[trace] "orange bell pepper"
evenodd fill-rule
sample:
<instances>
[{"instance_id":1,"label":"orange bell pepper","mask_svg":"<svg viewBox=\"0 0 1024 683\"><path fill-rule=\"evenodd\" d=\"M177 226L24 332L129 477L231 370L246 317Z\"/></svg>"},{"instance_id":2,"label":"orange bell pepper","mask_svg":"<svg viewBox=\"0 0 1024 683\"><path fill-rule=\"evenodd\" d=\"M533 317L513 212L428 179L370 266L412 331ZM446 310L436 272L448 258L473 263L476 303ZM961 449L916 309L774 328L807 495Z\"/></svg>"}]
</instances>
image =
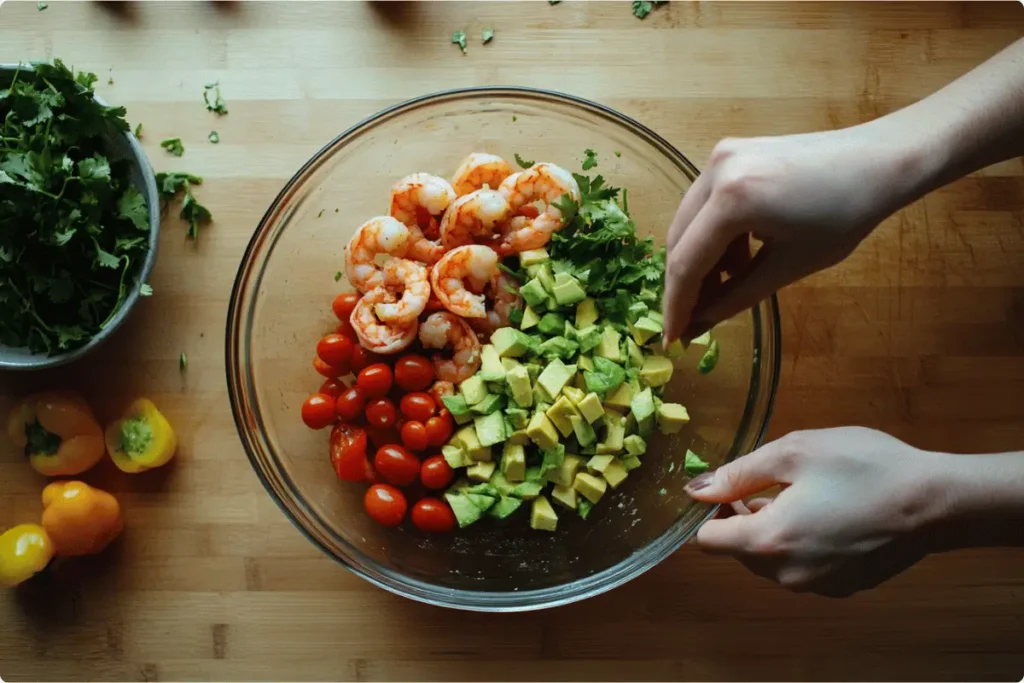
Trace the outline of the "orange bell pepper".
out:
<instances>
[{"instance_id":1,"label":"orange bell pepper","mask_svg":"<svg viewBox=\"0 0 1024 683\"><path fill-rule=\"evenodd\" d=\"M175 434L170 424L149 399L139 398L130 405L124 417L108 425L105 435L106 447L114 464L122 471L133 474L165 465L174 455L177 443Z\"/></svg>"},{"instance_id":2,"label":"orange bell pepper","mask_svg":"<svg viewBox=\"0 0 1024 683\"><path fill-rule=\"evenodd\" d=\"M31 465L37 472L49 476L66 476L79 474L91 468L104 456L103 432L87 402L78 394L68 391L48 391L32 395L23 400L12 409L8 419L7 428L10 439L23 450Z\"/></svg>"},{"instance_id":3,"label":"orange bell pepper","mask_svg":"<svg viewBox=\"0 0 1024 683\"><path fill-rule=\"evenodd\" d=\"M42 492L43 513L42 525L52 542L57 555L72 556L95 554L101 551L123 531L123 520L118 501L113 495L78 481L59 481L48 484Z\"/></svg>"},{"instance_id":4,"label":"orange bell pepper","mask_svg":"<svg viewBox=\"0 0 1024 683\"><path fill-rule=\"evenodd\" d=\"M46 568L54 555L53 545L45 530L37 524L20 524L0 534L0 586L13 587L25 581Z\"/></svg>"}]
</instances>

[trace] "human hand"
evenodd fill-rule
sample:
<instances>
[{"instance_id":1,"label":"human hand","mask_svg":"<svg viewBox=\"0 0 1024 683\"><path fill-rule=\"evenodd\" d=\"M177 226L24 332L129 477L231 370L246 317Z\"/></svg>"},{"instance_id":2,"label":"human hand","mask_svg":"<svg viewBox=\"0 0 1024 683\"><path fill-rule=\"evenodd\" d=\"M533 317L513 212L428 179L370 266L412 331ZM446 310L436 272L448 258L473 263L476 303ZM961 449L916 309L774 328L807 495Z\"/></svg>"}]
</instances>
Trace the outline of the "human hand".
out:
<instances>
[{"instance_id":1,"label":"human hand","mask_svg":"<svg viewBox=\"0 0 1024 683\"><path fill-rule=\"evenodd\" d=\"M955 456L921 451L879 431L854 427L792 433L722 467L693 479L686 489L694 499L711 503L734 504L739 514L706 522L698 532L697 541L704 551L735 556L753 572L793 590L840 598L876 585L914 564L932 549L929 535L932 524L945 516L951 503L939 473L950 470ZM755 498L744 505L741 500L779 484L784 488L775 499Z\"/></svg>"},{"instance_id":2,"label":"human hand","mask_svg":"<svg viewBox=\"0 0 1024 683\"><path fill-rule=\"evenodd\" d=\"M836 131L790 136L723 140L714 148L706 169L684 196L669 231L667 242L667 268L664 301L665 341L696 336L718 322L752 306L791 282L843 260L883 219L902 205L901 189L907 185L894 144L869 124ZM751 261L749 233L765 244ZM732 277L722 284L719 271L727 271Z\"/></svg>"}]
</instances>

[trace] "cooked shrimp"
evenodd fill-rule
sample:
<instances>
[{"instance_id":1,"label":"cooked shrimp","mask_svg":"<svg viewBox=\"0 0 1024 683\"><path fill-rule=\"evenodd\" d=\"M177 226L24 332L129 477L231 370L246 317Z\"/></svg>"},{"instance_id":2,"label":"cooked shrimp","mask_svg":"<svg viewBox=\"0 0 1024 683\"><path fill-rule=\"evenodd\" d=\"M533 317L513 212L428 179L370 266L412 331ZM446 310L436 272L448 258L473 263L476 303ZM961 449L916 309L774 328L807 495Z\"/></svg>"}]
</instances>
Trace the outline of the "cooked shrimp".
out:
<instances>
[{"instance_id":1,"label":"cooked shrimp","mask_svg":"<svg viewBox=\"0 0 1024 683\"><path fill-rule=\"evenodd\" d=\"M448 311L467 318L482 318L486 316L485 300L483 295L473 293L470 289L481 291L498 270L498 255L493 249L480 245L466 245L454 249L446 254L433 267L430 278L434 293Z\"/></svg>"},{"instance_id":2,"label":"cooked shrimp","mask_svg":"<svg viewBox=\"0 0 1024 683\"><path fill-rule=\"evenodd\" d=\"M551 163L538 163L529 169L508 177L499 188L499 192L507 199L512 213L528 217L529 221L518 221L518 227L506 231L498 248L502 254L540 248L547 244L552 234L564 227L564 217L554 203L567 193L577 203L581 197L578 184L569 172Z\"/></svg>"},{"instance_id":3,"label":"cooked shrimp","mask_svg":"<svg viewBox=\"0 0 1024 683\"><path fill-rule=\"evenodd\" d=\"M489 336L497 329L511 325L510 317L513 309L523 307L523 303L518 291L520 285L514 278L499 270L491 279L486 290L486 297L492 302L484 318L469 320L469 324L479 333Z\"/></svg>"},{"instance_id":4,"label":"cooked shrimp","mask_svg":"<svg viewBox=\"0 0 1024 683\"><path fill-rule=\"evenodd\" d=\"M401 324L390 324L381 322L375 314L374 307L380 303L395 303L395 296L383 288L377 288L368 292L361 297L350 317L350 321L362 346L368 350L381 354L393 354L405 349L417 338L418 324L415 318L411 323Z\"/></svg>"},{"instance_id":5,"label":"cooked shrimp","mask_svg":"<svg viewBox=\"0 0 1024 683\"><path fill-rule=\"evenodd\" d=\"M384 302L374 304L374 312L380 321L393 324L406 324L414 321L424 311L431 294L427 268L420 264L407 259L391 259L383 266L384 287L393 293L402 289L402 295L396 303Z\"/></svg>"},{"instance_id":6,"label":"cooked shrimp","mask_svg":"<svg viewBox=\"0 0 1024 683\"><path fill-rule=\"evenodd\" d=\"M412 260L428 265L434 264L444 255L446 248L441 244L439 239L430 239L426 235L418 226L410 226L410 243L407 253L407 257Z\"/></svg>"},{"instance_id":7,"label":"cooked shrimp","mask_svg":"<svg viewBox=\"0 0 1024 683\"><path fill-rule=\"evenodd\" d=\"M409 244L410 230L401 222L389 216L379 216L369 220L360 227L345 248L344 257L345 274L351 284L358 290L364 293L381 286L384 281L384 276L377 262L378 255L384 254L401 258L405 256Z\"/></svg>"},{"instance_id":8,"label":"cooked shrimp","mask_svg":"<svg viewBox=\"0 0 1024 683\"><path fill-rule=\"evenodd\" d=\"M390 215L410 227L417 226L428 232L431 221L439 219L456 197L455 191L444 178L421 172L409 175L401 179L392 187L390 209Z\"/></svg>"},{"instance_id":9,"label":"cooked shrimp","mask_svg":"<svg viewBox=\"0 0 1024 683\"><path fill-rule=\"evenodd\" d=\"M434 354L432 358L435 373L439 380L446 382L459 383L473 375L480 367L481 346L476 334L463 319L452 313L445 311L431 314L419 327L419 340L425 348L438 349L449 347L454 351L452 358L446 358L440 353Z\"/></svg>"},{"instance_id":10,"label":"cooked shrimp","mask_svg":"<svg viewBox=\"0 0 1024 683\"><path fill-rule=\"evenodd\" d=\"M443 396L455 396L455 385L449 381L436 381L428 391L438 406L443 406Z\"/></svg>"},{"instance_id":11,"label":"cooked shrimp","mask_svg":"<svg viewBox=\"0 0 1024 683\"><path fill-rule=\"evenodd\" d=\"M508 218L510 211L509 203L497 190L482 189L474 191L455 200L444 215L441 222L440 231L442 243L447 250L481 241L492 241L498 225Z\"/></svg>"},{"instance_id":12,"label":"cooked shrimp","mask_svg":"<svg viewBox=\"0 0 1024 683\"><path fill-rule=\"evenodd\" d=\"M485 187L496 189L513 171L511 165L505 160L499 156L491 154L474 152L468 155L461 163L453 177L451 184L456 194L460 197Z\"/></svg>"}]
</instances>

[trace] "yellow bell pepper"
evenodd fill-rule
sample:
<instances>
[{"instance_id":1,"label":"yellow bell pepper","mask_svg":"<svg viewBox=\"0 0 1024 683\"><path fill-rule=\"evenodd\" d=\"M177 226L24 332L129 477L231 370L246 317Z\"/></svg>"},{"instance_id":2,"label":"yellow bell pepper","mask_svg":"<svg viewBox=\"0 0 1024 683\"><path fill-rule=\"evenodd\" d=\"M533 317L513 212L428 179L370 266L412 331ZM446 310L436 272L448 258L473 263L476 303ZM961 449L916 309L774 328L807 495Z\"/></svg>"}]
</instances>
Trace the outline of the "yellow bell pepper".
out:
<instances>
[{"instance_id":1,"label":"yellow bell pepper","mask_svg":"<svg viewBox=\"0 0 1024 683\"><path fill-rule=\"evenodd\" d=\"M54 555L54 547L44 528L34 524L20 524L0 534L0 586L13 587L25 581L45 569Z\"/></svg>"},{"instance_id":2,"label":"yellow bell pepper","mask_svg":"<svg viewBox=\"0 0 1024 683\"><path fill-rule=\"evenodd\" d=\"M131 404L124 417L108 426L106 432L106 447L115 465L121 470L127 473L137 473L164 465L173 457L177 444L174 432L170 424L149 399L139 398Z\"/></svg>"},{"instance_id":3,"label":"yellow bell pepper","mask_svg":"<svg viewBox=\"0 0 1024 683\"><path fill-rule=\"evenodd\" d=\"M66 476L79 474L91 468L102 458L104 453L103 432L87 402L79 395L69 391L48 391L29 396L14 407L9 415L7 427L9 437L18 447L22 448L31 465L37 472L49 476Z\"/></svg>"},{"instance_id":4,"label":"yellow bell pepper","mask_svg":"<svg viewBox=\"0 0 1024 683\"><path fill-rule=\"evenodd\" d=\"M113 495L78 481L60 481L51 483L45 487L42 493L43 512L42 525L52 542L56 555L73 556L94 554L101 551L120 534L124 527L119 503Z\"/></svg>"}]
</instances>

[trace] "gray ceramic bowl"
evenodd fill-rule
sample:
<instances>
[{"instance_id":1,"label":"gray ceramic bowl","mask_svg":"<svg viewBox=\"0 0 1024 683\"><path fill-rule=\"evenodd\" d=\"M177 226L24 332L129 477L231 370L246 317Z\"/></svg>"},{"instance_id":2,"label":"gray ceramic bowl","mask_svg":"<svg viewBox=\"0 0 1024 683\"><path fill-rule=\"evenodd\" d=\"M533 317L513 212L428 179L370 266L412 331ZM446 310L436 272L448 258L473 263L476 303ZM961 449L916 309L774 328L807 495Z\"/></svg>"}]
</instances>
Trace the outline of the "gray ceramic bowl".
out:
<instances>
[{"instance_id":1,"label":"gray ceramic bowl","mask_svg":"<svg viewBox=\"0 0 1024 683\"><path fill-rule=\"evenodd\" d=\"M0 369L15 370L28 370L48 368L66 364L84 356L113 334L126 318L139 297L140 284L147 281L156 259L160 220L159 197L154 173L143 150L136 137L130 132L109 134L106 139L106 153L113 160L127 159L130 164L131 183L145 198L149 216L149 250L133 285L121 308L105 327L85 345L65 353L50 355L43 353L34 353L25 348L16 348L0 345ZM20 65L14 64L0 64L0 86L6 87ZM31 65L23 64L19 67L23 71L32 69ZM97 101L107 104L97 96Z\"/></svg>"}]
</instances>

